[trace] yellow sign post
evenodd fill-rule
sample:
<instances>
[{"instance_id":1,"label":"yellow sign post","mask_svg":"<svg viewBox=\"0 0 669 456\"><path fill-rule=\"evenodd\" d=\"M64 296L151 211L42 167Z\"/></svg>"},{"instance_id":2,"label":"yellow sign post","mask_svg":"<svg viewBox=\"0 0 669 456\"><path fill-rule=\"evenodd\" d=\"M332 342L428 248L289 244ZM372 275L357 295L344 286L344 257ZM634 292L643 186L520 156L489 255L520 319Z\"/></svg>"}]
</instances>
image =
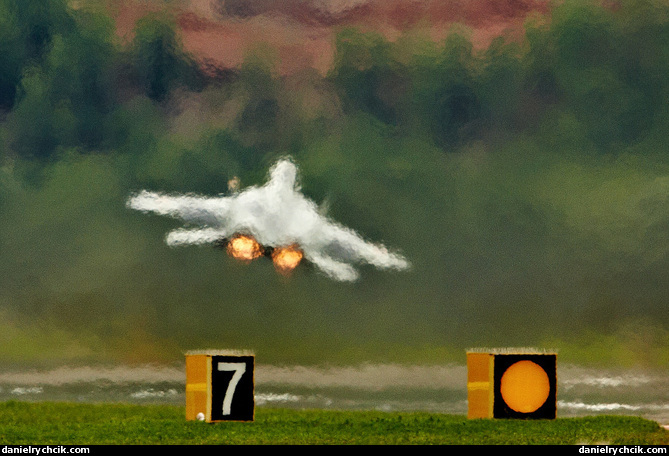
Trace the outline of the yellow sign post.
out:
<instances>
[{"instance_id":1,"label":"yellow sign post","mask_svg":"<svg viewBox=\"0 0 669 456\"><path fill-rule=\"evenodd\" d=\"M528 349L482 349L467 351L467 362L468 418L514 418L537 419L555 419L557 414L557 354L553 352L540 351Z\"/></svg>"}]
</instances>

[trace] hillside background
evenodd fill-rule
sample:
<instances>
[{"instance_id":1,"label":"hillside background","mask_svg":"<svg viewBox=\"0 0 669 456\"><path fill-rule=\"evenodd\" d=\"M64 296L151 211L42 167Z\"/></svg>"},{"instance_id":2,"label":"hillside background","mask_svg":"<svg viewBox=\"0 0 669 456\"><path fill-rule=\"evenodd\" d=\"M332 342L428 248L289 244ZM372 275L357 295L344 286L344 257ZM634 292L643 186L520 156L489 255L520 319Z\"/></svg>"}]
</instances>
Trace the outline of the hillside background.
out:
<instances>
[{"instance_id":1,"label":"hillside background","mask_svg":"<svg viewBox=\"0 0 669 456\"><path fill-rule=\"evenodd\" d=\"M503 0L445 1L374 0L206 1L0 0L0 363L131 362L179 361L184 351L195 348L245 348L274 363L428 362L462 361L464 349L475 346L532 346L557 348L565 361L614 365L668 366L669 350L669 5L662 0L578 1ZM262 184L273 161L288 154L299 164L302 190L334 219L405 254L414 266L407 272L382 272L363 266L360 282L336 283L304 264L289 278L276 274L270 262L237 263L214 247L167 248L163 236L179 222L126 210L126 198L137 189L214 195L228 192L228 180L239 177L242 187Z\"/></svg>"}]
</instances>

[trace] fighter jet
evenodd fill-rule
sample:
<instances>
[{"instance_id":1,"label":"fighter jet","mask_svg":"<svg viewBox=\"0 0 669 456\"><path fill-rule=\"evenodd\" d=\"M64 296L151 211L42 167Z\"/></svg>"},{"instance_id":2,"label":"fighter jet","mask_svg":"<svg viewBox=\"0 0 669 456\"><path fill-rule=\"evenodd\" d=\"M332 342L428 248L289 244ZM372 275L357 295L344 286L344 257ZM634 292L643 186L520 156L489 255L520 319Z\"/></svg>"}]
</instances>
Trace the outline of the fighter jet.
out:
<instances>
[{"instance_id":1,"label":"fighter jet","mask_svg":"<svg viewBox=\"0 0 669 456\"><path fill-rule=\"evenodd\" d=\"M269 179L263 186L252 186L228 195L211 197L190 194L182 195L173 195L145 190L131 196L126 203L129 208L171 217L183 220L188 225L170 232L166 235L166 243L171 246L196 245L220 242L240 234L252 236L263 246L273 249L289 246L297 246L307 260L332 279L339 281L355 281L360 277L353 264L367 263L381 269L405 270L411 265L401 254L390 252L385 246L366 241L358 233L331 220L321 212L316 204L301 193L297 178L297 167L290 158L283 158L270 168Z\"/></svg>"}]
</instances>

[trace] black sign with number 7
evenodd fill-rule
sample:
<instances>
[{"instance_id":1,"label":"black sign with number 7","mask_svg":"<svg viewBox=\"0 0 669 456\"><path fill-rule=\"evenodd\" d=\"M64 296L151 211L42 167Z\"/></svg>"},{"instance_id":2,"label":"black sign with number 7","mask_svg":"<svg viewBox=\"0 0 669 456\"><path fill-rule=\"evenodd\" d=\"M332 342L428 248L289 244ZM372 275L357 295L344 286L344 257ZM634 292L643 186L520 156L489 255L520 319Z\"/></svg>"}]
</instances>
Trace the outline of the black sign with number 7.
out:
<instances>
[{"instance_id":1,"label":"black sign with number 7","mask_svg":"<svg viewBox=\"0 0 669 456\"><path fill-rule=\"evenodd\" d=\"M220 356L212 356L211 361L211 421L252 421L254 417L255 404L254 397L254 356Z\"/></svg>"}]
</instances>

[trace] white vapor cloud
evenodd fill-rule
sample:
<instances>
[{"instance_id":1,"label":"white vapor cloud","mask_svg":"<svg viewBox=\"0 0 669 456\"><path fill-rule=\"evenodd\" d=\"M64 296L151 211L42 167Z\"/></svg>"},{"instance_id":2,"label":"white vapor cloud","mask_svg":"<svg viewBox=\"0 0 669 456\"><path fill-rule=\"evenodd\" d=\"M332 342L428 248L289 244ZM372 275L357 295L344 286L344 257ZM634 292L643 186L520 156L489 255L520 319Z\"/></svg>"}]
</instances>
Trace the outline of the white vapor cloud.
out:
<instances>
[{"instance_id":1,"label":"white vapor cloud","mask_svg":"<svg viewBox=\"0 0 669 456\"><path fill-rule=\"evenodd\" d=\"M212 243L239 233L251 234L262 245L276 247L296 244L302 249L305 258L334 280L343 281L355 281L360 277L353 264L367 263L381 269L403 270L409 268L409 263L402 255L390 252L384 245L367 242L353 230L336 223L320 213L316 204L303 195L297 182L297 167L290 159L280 159L270 170L270 178L264 186L253 186L228 196L209 197L196 195L172 195L144 190L130 197L126 205L132 209L173 217L182 220L194 228L179 228L167 234L166 243L171 246L194 245Z\"/></svg>"}]
</instances>

